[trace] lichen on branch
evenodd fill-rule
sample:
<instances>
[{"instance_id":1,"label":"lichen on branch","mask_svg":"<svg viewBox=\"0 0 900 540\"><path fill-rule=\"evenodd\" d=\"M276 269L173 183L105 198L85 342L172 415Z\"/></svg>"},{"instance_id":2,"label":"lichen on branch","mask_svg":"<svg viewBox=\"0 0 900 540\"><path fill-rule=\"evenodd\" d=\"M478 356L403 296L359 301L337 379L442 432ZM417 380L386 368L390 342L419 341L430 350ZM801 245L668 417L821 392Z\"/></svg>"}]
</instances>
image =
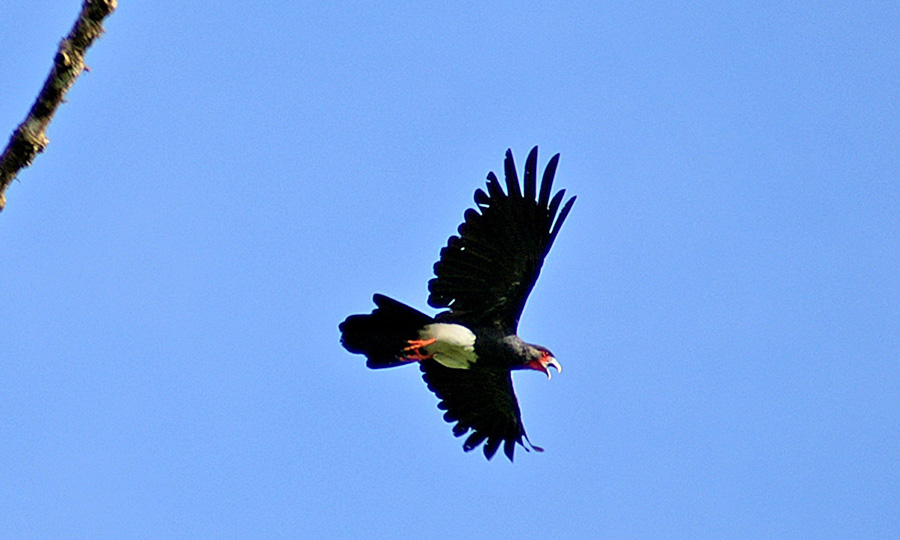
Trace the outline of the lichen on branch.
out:
<instances>
[{"instance_id":1,"label":"lichen on branch","mask_svg":"<svg viewBox=\"0 0 900 540\"><path fill-rule=\"evenodd\" d=\"M41 90L24 121L14 130L6 147L0 155L0 211L5 207L5 191L18 174L20 170L31 165L37 154L43 151L49 141L46 135L46 130L56 110L63 101L66 93L85 68L84 57L86 50L104 31L102 25L103 20L113 12L117 5L117 0L85 0L78 18L68 36L61 41L50 72Z\"/></svg>"}]
</instances>

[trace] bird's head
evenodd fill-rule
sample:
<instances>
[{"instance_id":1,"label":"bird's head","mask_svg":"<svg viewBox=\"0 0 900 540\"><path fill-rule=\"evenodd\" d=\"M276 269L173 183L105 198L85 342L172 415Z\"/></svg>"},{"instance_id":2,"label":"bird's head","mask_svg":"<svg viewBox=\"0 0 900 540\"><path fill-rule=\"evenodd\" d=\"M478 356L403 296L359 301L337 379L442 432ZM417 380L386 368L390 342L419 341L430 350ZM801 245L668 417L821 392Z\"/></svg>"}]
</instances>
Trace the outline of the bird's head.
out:
<instances>
[{"instance_id":1,"label":"bird's head","mask_svg":"<svg viewBox=\"0 0 900 540\"><path fill-rule=\"evenodd\" d=\"M525 363L525 367L545 373L550 380L551 374L548 367L552 366L556 369L558 373L561 373L561 366L550 351L546 348L538 345L529 345L529 355L532 359Z\"/></svg>"}]
</instances>

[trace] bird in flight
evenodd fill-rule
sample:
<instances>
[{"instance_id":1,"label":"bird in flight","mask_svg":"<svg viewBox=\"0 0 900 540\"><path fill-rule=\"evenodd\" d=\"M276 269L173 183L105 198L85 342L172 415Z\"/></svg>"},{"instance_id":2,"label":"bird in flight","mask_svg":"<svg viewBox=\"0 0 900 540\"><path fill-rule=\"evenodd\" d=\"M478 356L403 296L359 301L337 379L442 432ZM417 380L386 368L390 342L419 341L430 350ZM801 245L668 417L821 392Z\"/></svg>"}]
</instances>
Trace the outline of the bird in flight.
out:
<instances>
[{"instance_id":1,"label":"bird in flight","mask_svg":"<svg viewBox=\"0 0 900 540\"><path fill-rule=\"evenodd\" d=\"M429 281L429 306L445 310L432 317L384 295L374 294L375 309L369 314L351 315L339 325L342 345L350 352L366 355L368 368L379 369L418 363L428 387L440 399L439 406L457 438L471 431L462 448L467 452L484 443L483 454L490 461L502 443L507 458L512 462L516 444L542 452L528 439L512 384L511 370L537 369L550 377L549 366L561 372L561 367L548 348L524 342L517 334L518 323L528 296L536 282L544 260L575 201L574 195L561 206L566 190L551 195L559 154L549 160L537 189L537 147L533 148L525 161L524 184L520 185L511 149L506 152L504 164L506 192L494 172L487 174L487 191L479 189L474 193L475 209L467 209L457 234L450 237L433 269L436 277Z\"/></svg>"}]
</instances>

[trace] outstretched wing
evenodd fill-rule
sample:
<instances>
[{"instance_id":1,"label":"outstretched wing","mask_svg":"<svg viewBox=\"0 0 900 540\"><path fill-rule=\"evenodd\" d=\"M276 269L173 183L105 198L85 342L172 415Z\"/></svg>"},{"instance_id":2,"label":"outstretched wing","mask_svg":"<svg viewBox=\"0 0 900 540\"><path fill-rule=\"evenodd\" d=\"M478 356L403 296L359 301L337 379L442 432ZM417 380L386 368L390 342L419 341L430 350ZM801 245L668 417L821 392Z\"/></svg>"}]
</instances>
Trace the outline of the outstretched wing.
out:
<instances>
[{"instance_id":1,"label":"outstretched wing","mask_svg":"<svg viewBox=\"0 0 900 540\"><path fill-rule=\"evenodd\" d=\"M432 360L420 362L423 377L429 388L440 400L438 408L445 411L444 420L450 423L457 422L453 427L454 436L460 437L472 430L462 447L467 453L484 442L483 453L489 461L502 443L507 457L512 461L516 443L528 450L525 442L538 452L544 450L531 444L525 432L516 398L513 390L510 372L504 369L488 368L456 369L448 368Z\"/></svg>"},{"instance_id":2,"label":"outstretched wing","mask_svg":"<svg viewBox=\"0 0 900 540\"><path fill-rule=\"evenodd\" d=\"M544 260L575 200L572 196L557 214L565 193L563 189L550 197L559 154L554 155L546 166L538 194L537 189L537 147L533 147L526 160L523 191L520 186L511 150L507 150L505 160L506 194L493 171L487 175L487 193L479 188L473 196L478 209L469 209L464 213L465 221L458 228L459 236L451 236L434 268L436 277L429 282L429 305L436 308L449 308L452 319L468 325L496 327L508 333L515 333L526 300L537 279Z\"/></svg>"}]
</instances>

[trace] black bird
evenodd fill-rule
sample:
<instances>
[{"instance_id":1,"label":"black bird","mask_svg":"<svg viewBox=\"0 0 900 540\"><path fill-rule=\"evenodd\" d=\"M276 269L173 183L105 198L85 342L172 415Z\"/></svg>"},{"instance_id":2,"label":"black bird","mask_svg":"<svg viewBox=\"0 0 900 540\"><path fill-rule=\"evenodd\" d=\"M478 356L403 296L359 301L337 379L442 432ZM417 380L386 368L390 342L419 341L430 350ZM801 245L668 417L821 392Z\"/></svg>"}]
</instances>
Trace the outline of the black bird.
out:
<instances>
[{"instance_id":1,"label":"black bird","mask_svg":"<svg viewBox=\"0 0 900 540\"><path fill-rule=\"evenodd\" d=\"M526 436L511 378L511 370L534 369L550 376L549 365L560 371L562 367L547 348L522 341L516 332L526 300L538 277L542 264L575 200L573 196L559 209L566 190L550 195L560 154L553 155L547 165L537 192L537 146L529 154L525 163L524 190L520 186L511 150L507 150L504 162L506 193L493 171L487 175L487 192L477 189L474 196L477 209L467 209L457 237L452 235L434 267L435 278L429 281L429 306L448 309L433 317L385 296L374 294L375 309L371 314L352 315L339 325L342 345L350 352L366 355L368 368L380 369L418 362L429 389L440 399L439 406L457 438L472 430L462 447L467 453L484 442L483 453L489 461L503 442L505 455L512 461L516 443L542 452Z\"/></svg>"}]
</instances>

